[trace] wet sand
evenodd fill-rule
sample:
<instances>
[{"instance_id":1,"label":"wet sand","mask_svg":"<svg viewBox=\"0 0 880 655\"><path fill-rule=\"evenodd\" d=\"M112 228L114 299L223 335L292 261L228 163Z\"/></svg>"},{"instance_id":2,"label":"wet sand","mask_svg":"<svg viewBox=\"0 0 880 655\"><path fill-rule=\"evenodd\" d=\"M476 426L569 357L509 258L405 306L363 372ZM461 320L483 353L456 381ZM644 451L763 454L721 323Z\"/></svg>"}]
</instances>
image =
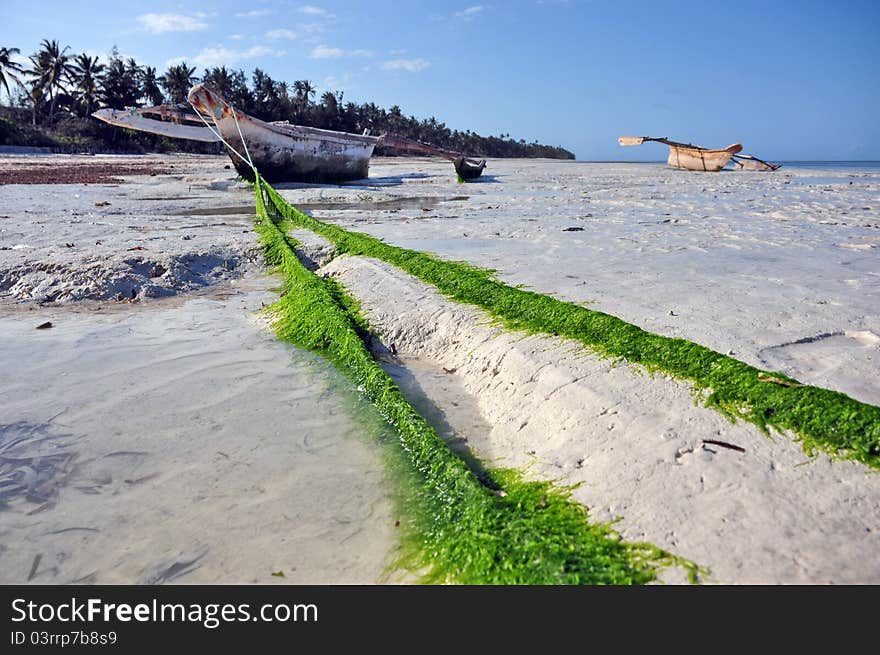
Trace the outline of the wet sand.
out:
<instances>
[{"instance_id":1,"label":"wet sand","mask_svg":"<svg viewBox=\"0 0 880 655\"><path fill-rule=\"evenodd\" d=\"M382 575L395 530L377 441L384 428L335 369L317 356L290 347L262 328L253 313L274 296L267 288L272 279L249 278L196 296L125 307L93 304L6 312L0 319L0 355L6 371L0 390L4 400L0 422L0 491L4 505L0 515L0 581L7 583L376 583ZM35 331L35 324L47 321L53 327Z\"/></svg>"},{"instance_id":2,"label":"wet sand","mask_svg":"<svg viewBox=\"0 0 880 655\"><path fill-rule=\"evenodd\" d=\"M251 223L252 191L227 169L228 158L156 157L148 165L175 166L175 173L122 177L123 184L0 185L0 313L5 339L3 355L18 375L5 384L1 447L22 436L64 452L74 442L76 459L50 458L45 466L58 490L54 499L16 497L0 515L1 561L10 581L365 582L377 580L393 543L393 524L378 457L362 434L370 409L358 404L338 375L319 360L279 343L249 318L266 290L258 285L261 261ZM493 160L478 183L457 185L450 163L420 158L373 160L370 179L338 186L278 185L284 196L317 216L401 245L496 269L501 279L619 316L650 331L691 340L745 361L880 404L880 378L880 175L879 171L783 169L774 173L689 173L652 165ZM496 335L472 309L453 306L413 279L373 262L338 258L321 272L336 275L358 299L396 357L385 357L388 369L454 448L473 452L490 465L527 467L529 476L584 483L575 496L600 520L615 519L626 538L646 539L713 569L710 581L724 583L878 582L880 481L862 465L807 458L786 434L769 437L694 405L686 386L605 362L548 339ZM321 435L314 463L297 431L302 424ZM320 267L332 250L316 238L302 239ZM229 286L237 293L222 302L202 295ZM740 444L746 454L713 447L706 439ZM149 452L149 456L106 456L116 451ZM119 553L103 563L94 558L97 551ZM26 471L12 475L19 486L33 477ZM106 309L92 315L82 309L91 302ZM254 385L239 397L238 378ZM58 327L34 331L46 319Z\"/></svg>"}]
</instances>

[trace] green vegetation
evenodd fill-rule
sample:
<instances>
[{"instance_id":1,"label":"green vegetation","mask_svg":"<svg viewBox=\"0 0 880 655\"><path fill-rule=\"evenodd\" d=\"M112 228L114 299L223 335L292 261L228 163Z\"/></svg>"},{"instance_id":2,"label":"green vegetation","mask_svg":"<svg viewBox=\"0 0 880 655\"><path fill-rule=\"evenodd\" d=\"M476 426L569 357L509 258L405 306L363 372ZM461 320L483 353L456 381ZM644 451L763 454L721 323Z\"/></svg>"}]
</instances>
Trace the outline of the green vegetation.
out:
<instances>
[{"instance_id":1,"label":"green vegetation","mask_svg":"<svg viewBox=\"0 0 880 655\"><path fill-rule=\"evenodd\" d=\"M820 450L880 469L880 407L862 403L838 392L805 385L778 373L768 373L689 341L652 334L613 316L561 301L549 296L511 287L496 280L491 271L476 268L465 263L445 261L430 255L389 245L375 238L318 221L285 202L271 187L266 187L269 197L292 225L311 230L334 243L339 253L374 257L392 264L434 286L452 299L481 307L508 328L569 338L577 341L603 355L641 365L651 372L662 372L675 378L690 381L707 406L714 408L731 419L741 418L751 422L767 433L770 427L793 432L809 456Z\"/></svg>"},{"instance_id":2,"label":"green vegetation","mask_svg":"<svg viewBox=\"0 0 880 655\"><path fill-rule=\"evenodd\" d=\"M397 565L421 574L425 582L451 582L481 584L636 584L654 581L658 568L671 565L683 566L693 581L701 571L695 565L648 544L624 543L609 525L589 524L587 509L569 498L570 490L547 482L526 482L514 471L490 471L483 482L454 454L421 415L416 412L384 370L372 358L360 336L368 327L355 302L345 294L341 287L308 271L293 251L298 244L287 233L294 223L278 212L275 192L256 178L257 227L268 263L275 265L285 278L281 298L269 308L278 335L296 345L323 354L353 381L397 432L407 466L409 483L398 504L405 513L402 523L404 538ZM276 202L265 203L264 192L268 192Z\"/></svg>"},{"instance_id":3,"label":"green vegetation","mask_svg":"<svg viewBox=\"0 0 880 655\"><path fill-rule=\"evenodd\" d=\"M562 148L511 139L509 134L484 137L469 131L452 130L434 117L424 120L405 116L398 105L386 111L372 103L343 102L343 92L325 91L315 103L315 87L309 80L298 80L291 84L275 80L258 68L253 71L250 86L244 71L218 67L205 69L201 77L185 62L173 65L162 75L130 58L123 60L115 46L105 64L84 53L74 56L56 40L41 41L39 50L30 57L30 68L20 66L14 57L20 52L18 48L0 47L0 91L5 90L17 107L28 109L30 125L53 128L59 115L79 118L68 122L68 131L75 125L87 130L89 124L98 122L89 115L98 107L123 108L148 104L185 103L190 86L200 81L212 85L238 109L266 121L288 121L302 125L358 133L368 130L375 135L387 132L475 156L492 157L533 157L574 159L574 154ZM112 135L122 130L106 126L106 130L76 136L89 137L89 149L119 149L120 145ZM136 150L152 149L159 142L147 134L130 132L126 137ZM218 144L197 144L198 151L223 153ZM166 149L179 144L180 149L193 149L181 139L160 144ZM378 148L376 154L393 154L394 150ZM8 145L29 145L11 141Z\"/></svg>"}]
</instances>

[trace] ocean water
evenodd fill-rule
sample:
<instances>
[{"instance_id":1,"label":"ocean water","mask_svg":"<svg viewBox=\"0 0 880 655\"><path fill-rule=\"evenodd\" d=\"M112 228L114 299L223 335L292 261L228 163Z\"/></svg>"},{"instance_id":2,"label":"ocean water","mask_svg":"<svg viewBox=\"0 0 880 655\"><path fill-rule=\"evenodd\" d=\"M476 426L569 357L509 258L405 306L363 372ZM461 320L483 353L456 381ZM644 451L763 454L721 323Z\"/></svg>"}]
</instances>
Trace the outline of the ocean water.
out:
<instances>
[{"instance_id":1,"label":"ocean water","mask_svg":"<svg viewBox=\"0 0 880 655\"><path fill-rule=\"evenodd\" d=\"M776 160L769 157L764 160L776 163L781 163L783 168L804 169L827 169L839 171L855 170L880 171L880 160L856 161L811 160ZM666 165L666 159L661 160L639 161L600 161L580 160L576 163L617 164L633 164ZM724 170L736 170L729 165Z\"/></svg>"},{"instance_id":2,"label":"ocean water","mask_svg":"<svg viewBox=\"0 0 880 655\"><path fill-rule=\"evenodd\" d=\"M787 168L804 169L821 169L844 170L851 170L855 169L859 170L880 171L880 161L782 161L783 167Z\"/></svg>"}]
</instances>

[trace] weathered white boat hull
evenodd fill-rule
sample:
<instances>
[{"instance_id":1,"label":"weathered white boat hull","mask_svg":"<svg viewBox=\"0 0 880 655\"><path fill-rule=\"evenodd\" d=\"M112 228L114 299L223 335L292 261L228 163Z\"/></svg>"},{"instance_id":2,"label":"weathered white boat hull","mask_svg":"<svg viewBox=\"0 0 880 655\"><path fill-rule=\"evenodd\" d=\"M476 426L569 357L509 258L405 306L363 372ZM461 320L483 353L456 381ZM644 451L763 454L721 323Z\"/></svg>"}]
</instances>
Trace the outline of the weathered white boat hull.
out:
<instances>
[{"instance_id":1,"label":"weathered white boat hull","mask_svg":"<svg viewBox=\"0 0 880 655\"><path fill-rule=\"evenodd\" d=\"M173 138L177 138L208 142L219 142L219 138L206 126L188 125L153 119L143 115L143 110L117 110L108 108L99 110L91 115L111 125Z\"/></svg>"},{"instance_id":2,"label":"weathered white boat hull","mask_svg":"<svg viewBox=\"0 0 880 655\"><path fill-rule=\"evenodd\" d=\"M368 178L370 156L381 138L300 126L265 122L247 115L233 108L220 96L203 85L197 85L190 90L189 100L198 110L211 117L224 140L237 152L250 157L261 176L270 182L332 182ZM236 169L245 179L253 179L254 175L249 165L233 152L228 152Z\"/></svg>"},{"instance_id":3,"label":"weathered white boat hull","mask_svg":"<svg viewBox=\"0 0 880 655\"><path fill-rule=\"evenodd\" d=\"M667 162L669 166L681 169L696 171L719 171L730 161L731 157L742 149L741 144L734 144L725 149L711 150L670 145L670 150Z\"/></svg>"}]
</instances>

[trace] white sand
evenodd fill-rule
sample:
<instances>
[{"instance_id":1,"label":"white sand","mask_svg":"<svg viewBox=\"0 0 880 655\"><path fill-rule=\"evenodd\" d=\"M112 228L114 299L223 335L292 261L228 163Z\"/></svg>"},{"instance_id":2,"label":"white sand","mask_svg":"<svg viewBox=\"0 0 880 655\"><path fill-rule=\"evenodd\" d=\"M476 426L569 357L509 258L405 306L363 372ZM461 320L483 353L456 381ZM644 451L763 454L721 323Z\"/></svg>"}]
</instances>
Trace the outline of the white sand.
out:
<instances>
[{"instance_id":1,"label":"white sand","mask_svg":"<svg viewBox=\"0 0 880 655\"><path fill-rule=\"evenodd\" d=\"M494 181L457 187L444 180L442 164L430 178L402 180L406 193L448 198L465 192L471 197L407 210L328 211L315 213L398 244L498 269L501 278L605 311L662 334L687 338L761 367L781 370L806 382L841 390L867 402L880 403L880 272L874 250L880 241L880 173L855 171L814 172L802 170L773 174L688 174L658 166L493 162ZM415 397L429 397L442 432L493 465L526 467L532 477L582 485L575 494L599 520L617 519L626 539L647 540L710 567L711 581L725 583L875 583L880 581L880 477L861 465L807 457L788 434L769 439L749 424L732 425L715 412L696 406L686 385L602 361L555 340L497 333L480 312L448 302L420 282L381 262L339 257L321 272L337 276L357 298L402 362L392 371ZM715 439L745 447L745 455L703 442ZM291 200L311 199L312 190L285 191ZM385 189L360 189L378 203Z\"/></svg>"},{"instance_id":2,"label":"white sand","mask_svg":"<svg viewBox=\"0 0 880 655\"><path fill-rule=\"evenodd\" d=\"M491 160L483 183L456 185L446 164L425 160L371 167L377 185L351 191L332 188L287 190L284 197L299 202L322 199L468 196L468 200L433 203L429 212L419 209L315 212L317 216L378 236L392 243L499 270L500 279L601 310L660 334L686 338L756 366L778 369L811 384L837 389L864 401L880 405L880 350L873 334L880 340L880 171L783 169L773 173L739 172L695 173L670 169L664 165L604 164ZM392 187L393 175L421 172L429 177L405 177ZM573 226L584 231L563 232Z\"/></svg>"},{"instance_id":3,"label":"white sand","mask_svg":"<svg viewBox=\"0 0 880 655\"><path fill-rule=\"evenodd\" d=\"M617 527L626 539L650 542L711 568L710 581L725 583L856 583L880 581L880 476L855 463L831 462L824 456L810 462L793 440L780 435L772 441L746 422L733 425L716 412L696 406L687 386L661 376L650 377L629 367L601 360L561 340L505 333L489 326L486 314L445 300L425 285L383 262L340 256L321 271L337 277L367 307L367 315L412 374L417 388L442 408L441 419L487 463L500 468L523 468L534 479L557 479L566 484L581 484L573 496L590 508L596 520L621 519ZM720 440L747 449L744 454L701 442L705 439ZM461 410L468 399L491 430Z\"/></svg>"},{"instance_id":4,"label":"white sand","mask_svg":"<svg viewBox=\"0 0 880 655\"><path fill-rule=\"evenodd\" d=\"M224 157L149 157L180 172L170 175L128 177L123 185L0 185L0 357L4 371L0 384L0 493L8 505L0 511L0 583L137 582L228 583L375 583L382 578L395 528L376 444L377 420L331 364L276 340L253 314L274 297L266 288L279 282L262 274L262 258L252 229L253 199L251 188L235 180ZM76 158L56 156L49 161L141 161L145 158ZM13 161L47 161L47 157L22 158ZM202 215L205 206L226 208ZM33 329L48 320L52 329Z\"/></svg>"},{"instance_id":5,"label":"white sand","mask_svg":"<svg viewBox=\"0 0 880 655\"><path fill-rule=\"evenodd\" d=\"M0 273L0 297L21 300L64 302L85 299L144 298L169 296L240 276L245 269L259 270L261 259L252 231L252 193L248 185L236 181L224 167L224 158L153 156L144 159L162 165L174 164L177 174L128 177L134 183L74 185L0 185ZM139 160L131 157L53 157L58 163ZM186 212L209 206L241 206L238 212L196 216ZM8 165L14 157L1 157L0 165ZM19 157L23 162L46 159Z\"/></svg>"},{"instance_id":6,"label":"white sand","mask_svg":"<svg viewBox=\"0 0 880 655\"><path fill-rule=\"evenodd\" d=\"M0 318L0 355L5 371L0 387L0 468L5 474L11 456L20 473L5 479L33 480L28 489L5 495L9 504L0 514L0 583L26 583L36 558L40 557L30 583L374 583L380 579L395 529L375 441L378 423L363 406L335 368L317 356L291 348L257 325L252 313L273 296L249 283L206 296L123 308L91 305L8 312ZM54 328L34 331L35 324L50 319ZM272 280L255 281L261 288Z\"/></svg>"},{"instance_id":7,"label":"white sand","mask_svg":"<svg viewBox=\"0 0 880 655\"><path fill-rule=\"evenodd\" d=\"M269 571L284 569L287 582L376 581L393 534L381 483L357 418L332 409L347 392L310 377L305 384L283 347L245 321L251 306L218 308L216 321L193 321L207 308L185 304L159 313L153 296L180 293L240 276L257 260L249 188L235 181L222 158L182 159L180 175L132 179L128 185L1 187L0 272L0 320L10 339L1 354L27 383L2 410L0 424L37 426L35 436L73 434L79 459L113 469L76 468L77 486L98 488L99 494L78 490L63 478L56 507L28 516L24 502L0 514L1 562L10 582L25 579L35 556L43 554L33 582L154 580L177 570L175 581L265 581ZM740 359L880 404L880 231L880 176L876 171L783 169L775 173L691 174L659 166L492 160L481 182L459 186L448 163L424 159L374 160L369 181L338 186L287 185L281 192L297 204L338 203L314 214L406 246L497 269L503 280L597 308L661 334L680 336ZM726 583L879 583L880 478L859 464L807 458L787 435L770 440L748 424L731 425L715 413L693 405L687 386L602 361L550 339L496 335L471 308L451 305L420 283L381 263L342 257L327 266L350 288L401 359L387 366L448 440L499 466L527 466L531 476L584 483L575 496L600 520L619 518L618 528L630 539L646 539L712 568L712 581ZM331 442L314 468L300 473L298 450L269 426L298 427L302 421ZM133 289L141 302L110 318L66 314L79 298L127 298ZM226 412L184 440L180 428L204 413L203 394ZM32 326L48 317L78 336L54 357L56 329L35 333ZM65 377L57 375L94 333L118 328L122 336L102 338ZM254 374L254 392L237 396L224 379ZM149 451L144 461L105 459L114 450ZM283 406L284 393L301 394L309 413ZM744 446L745 454L702 444L705 438ZM304 239L304 250L327 257L326 243ZM261 448L217 456L259 436ZM279 513L299 500L301 518L288 522ZM55 300L31 311L9 303L42 301ZM93 527L99 531L50 532L70 527ZM141 445L161 436L162 451ZM329 517L341 517L338 528L324 530ZM48 422L68 404L75 408Z\"/></svg>"}]
</instances>

